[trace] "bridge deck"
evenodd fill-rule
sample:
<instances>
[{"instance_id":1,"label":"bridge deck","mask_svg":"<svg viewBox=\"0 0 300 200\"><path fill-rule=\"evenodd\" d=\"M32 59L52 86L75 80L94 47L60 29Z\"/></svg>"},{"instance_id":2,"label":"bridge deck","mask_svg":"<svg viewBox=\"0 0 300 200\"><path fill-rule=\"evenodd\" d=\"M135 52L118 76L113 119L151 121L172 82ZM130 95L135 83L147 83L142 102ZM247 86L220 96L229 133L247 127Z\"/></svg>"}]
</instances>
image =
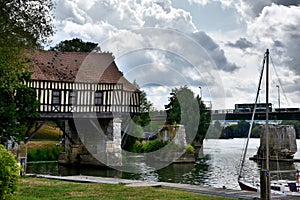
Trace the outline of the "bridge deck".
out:
<instances>
[{"instance_id":1,"label":"bridge deck","mask_svg":"<svg viewBox=\"0 0 300 200\"><path fill-rule=\"evenodd\" d=\"M212 119L215 120L251 120L252 114L251 112L227 112L217 113L213 111L212 114ZM269 115L269 119L272 120L300 120L300 111L296 111L298 112L270 112ZM255 120L265 120L266 116L265 113L261 112L259 112L255 114Z\"/></svg>"}]
</instances>

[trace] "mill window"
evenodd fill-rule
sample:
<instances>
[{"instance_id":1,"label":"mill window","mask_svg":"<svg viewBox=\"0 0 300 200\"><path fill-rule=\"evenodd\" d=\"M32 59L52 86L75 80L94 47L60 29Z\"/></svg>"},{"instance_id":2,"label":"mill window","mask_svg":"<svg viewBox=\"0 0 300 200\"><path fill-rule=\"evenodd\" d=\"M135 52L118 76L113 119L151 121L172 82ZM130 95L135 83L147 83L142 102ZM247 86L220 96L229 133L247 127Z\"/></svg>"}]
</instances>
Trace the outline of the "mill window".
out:
<instances>
[{"instance_id":1,"label":"mill window","mask_svg":"<svg viewBox=\"0 0 300 200\"><path fill-rule=\"evenodd\" d=\"M69 104L74 105L76 104L77 96L77 91L75 90L71 90L69 93Z\"/></svg>"},{"instance_id":2,"label":"mill window","mask_svg":"<svg viewBox=\"0 0 300 200\"><path fill-rule=\"evenodd\" d=\"M103 105L103 92L101 91L96 91L95 94L95 105L98 106Z\"/></svg>"},{"instance_id":3,"label":"mill window","mask_svg":"<svg viewBox=\"0 0 300 200\"><path fill-rule=\"evenodd\" d=\"M60 105L61 101L60 103L61 97L61 91L57 90L53 90L52 93L52 104L55 105Z\"/></svg>"}]
</instances>

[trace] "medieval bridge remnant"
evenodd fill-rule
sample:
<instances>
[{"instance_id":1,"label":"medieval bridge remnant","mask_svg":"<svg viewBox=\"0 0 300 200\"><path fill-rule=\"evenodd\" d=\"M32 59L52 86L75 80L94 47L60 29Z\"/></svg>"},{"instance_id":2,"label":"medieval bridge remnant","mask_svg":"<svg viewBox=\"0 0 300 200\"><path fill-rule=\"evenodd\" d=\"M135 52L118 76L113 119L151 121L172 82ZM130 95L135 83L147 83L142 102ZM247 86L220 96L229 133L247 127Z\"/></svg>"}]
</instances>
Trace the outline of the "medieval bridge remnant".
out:
<instances>
[{"instance_id":1,"label":"medieval bridge remnant","mask_svg":"<svg viewBox=\"0 0 300 200\"><path fill-rule=\"evenodd\" d=\"M38 110L41 120L64 120L65 154L60 160L64 163L69 164L98 164L99 158L95 159L95 155L101 155L100 160L111 166L122 164L121 145L121 129L122 117L134 115L140 113L139 96L139 90L123 77L123 75L118 69L111 53L93 53L71 52L36 51L29 55L29 56L34 67L32 77L32 81L25 84L30 87L36 90L37 98L40 104ZM98 141L95 135L106 135ZM95 153L93 157L90 153L91 149ZM95 124L99 124L98 128ZM79 129L81 133L79 136Z\"/></svg>"}]
</instances>

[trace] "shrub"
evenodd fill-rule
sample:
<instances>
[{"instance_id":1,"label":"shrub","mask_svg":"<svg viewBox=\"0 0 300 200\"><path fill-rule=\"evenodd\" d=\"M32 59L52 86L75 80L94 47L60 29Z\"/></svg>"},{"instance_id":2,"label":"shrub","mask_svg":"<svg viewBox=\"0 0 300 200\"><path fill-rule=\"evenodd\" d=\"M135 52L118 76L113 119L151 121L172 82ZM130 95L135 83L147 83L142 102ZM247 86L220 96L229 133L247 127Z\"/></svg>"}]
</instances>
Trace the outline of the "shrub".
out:
<instances>
[{"instance_id":1,"label":"shrub","mask_svg":"<svg viewBox=\"0 0 300 200\"><path fill-rule=\"evenodd\" d=\"M130 150L131 152L136 153L143 153L143 145L140 141L136 141L132 146Z\"/></svg>"},{"instance_id":2,"label":"shrub","mask_svg":"<svg viewBox=\"0 0 300 200\"><path fill-rule=\"evenodd\" d=\"M150 141L146 143L144 144L146 145L143 145L144 152L146 153L155 151L160 149L164 147L166 144L165 142L158 140L154 140Z\"/></svg>"},{"instance_id":3,"label":"shrub","mask_svg":"<svg viewBox=\"0 0 300 200\"><path fill-rule=\"evenodd\" d=\"M17 191L19 172L20 168L18 167L17 162L12 154L8 151L6 149L3 145L0 145L0 199L12 199L13 194Z\"/></svg>"},{"instance_id":4,"label":"shrub","mask_svg":"<svg viewBox=\"0 0 300 200\"><path fill-rule=\"evenodd\" d=\"M138 153L146 153L155 151L160 149L164 147L167 143L162 141L156 140L152 140L150 141L145 141L139 142L141 141L136 141L134 145L132 146L131 151L131 152Z\"/></svg>"},{"instance_id":5,"label":"shrub","mask_svg":"<svg viewBox=\"0 0 300 200\"><path fill-rule=\"evenodd\" d=\"M186 146L186 153L194 153L195 151L194 147L190 144Z\"/></svg>"},{"instance_id":6,"label":"shrub","mask_svg":"<svg viewBox=\"0 0 300 200\"><path fill-rule=\"evenodd\" d=\"M29 162L32 161L54 161L58 160L59 154L64 151L62 147L54 147L52 148L45 148L47 149L41 148L35 149L28 152L27 158Z\"/></svg>"}]
</instances>

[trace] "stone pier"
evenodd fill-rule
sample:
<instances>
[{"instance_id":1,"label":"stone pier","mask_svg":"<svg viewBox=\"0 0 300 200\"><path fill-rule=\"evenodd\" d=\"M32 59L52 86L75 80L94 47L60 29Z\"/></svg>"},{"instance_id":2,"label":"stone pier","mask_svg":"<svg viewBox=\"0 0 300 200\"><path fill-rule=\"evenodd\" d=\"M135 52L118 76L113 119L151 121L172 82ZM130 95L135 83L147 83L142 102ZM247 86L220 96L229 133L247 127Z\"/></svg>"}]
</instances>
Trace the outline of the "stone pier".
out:
<instances>
[{"instance_id":1,"label":"stone pier","mask_svg":"<svg viewBox=\"0 0 300 200\"><path fill-rule=\"evenodd\" d=\"M174 140L174 143L177 145L184 147L187 145L186 138L186 134L184 125L164 125L161 129L158 134L158 139L165 142L170 142L168 141Z\"/></svg>"},{"instance_id":2,"label":"stone pier","mask_svg":"<svg viewBox=\"0 0 300 200\"><path fill-rule=\"evenodd\" d=\"M178 158L172 162L176 163L186 163L195 162L195 157L194 152L186 152L187 142L187 138L185 129L184 125L178 125L164 125L160 130L158 134L158 140L160 140L166 142L173 142L173 144L177 146L176 148L172 149L166 154L170 154L165 157L172 158ZM166 161L164 160L162 159L162 161Z\"/></svg>"},{"instance_id":3,"label":"stone pier","mask_svg":"<svg viewBox=\"0 0 300 200\"><path fill-rule=\"evenodd\" d=\"M114 118L112 121L112 126L111 124L112 130L112 135L113 137L111 141L107 141L106 144L107 163L110 166L122 166L122 158L121 139L121 126L122 122L121 118Z\"/></svg>"},{"instance_id":4,"label":"stone pier","mask_svg":"<svg viewBox=\"0 0 300 200\"><path fill-rule=\"evenodd\" d=\"M111 166L122 166L121 134L121 126L122 122L121 118L115 118L111 119L83 119L65 120L65 151L60 157L59 162L62 164L78 165Z\"/></svg>"},{"instance_id":5,"label":"stone pier","mask_svg":"<svg viewBox=\"0 0 300 200\"><path fill-rule=\"evenodd\" d=\"M269 148L270 158L273 159L288 159L293 158L294 155L297 151L296 135L294 126L290 125L269 125ZM266 148L265 144L266 144L265 126L263 126L261 132L260 146L258 150L257 155L259 158L265 158L264 153Z\"/></svg>"}]
</instances>

